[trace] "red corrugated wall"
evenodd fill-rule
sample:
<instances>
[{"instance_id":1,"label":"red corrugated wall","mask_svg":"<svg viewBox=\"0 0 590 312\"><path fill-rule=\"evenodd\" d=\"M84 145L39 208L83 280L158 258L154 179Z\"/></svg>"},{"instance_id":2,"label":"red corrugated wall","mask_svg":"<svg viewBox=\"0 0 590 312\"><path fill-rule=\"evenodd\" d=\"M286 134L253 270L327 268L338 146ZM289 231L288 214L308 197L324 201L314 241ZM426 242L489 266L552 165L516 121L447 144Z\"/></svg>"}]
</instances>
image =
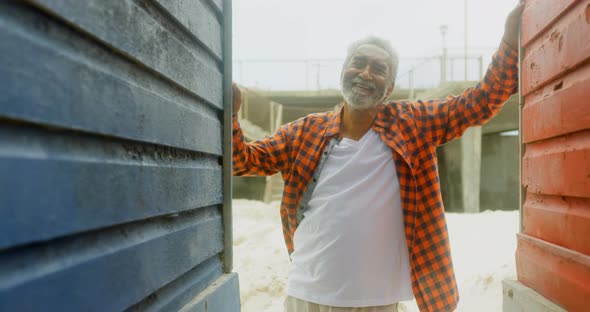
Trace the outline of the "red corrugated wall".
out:
<instances>
[{"instance_id":1,"label":"red corrugated wall","mask_svg":"<svg viewBox=\"0 0 590 312\"><path fill-rule=\"evenodd\" d=\"M528 0L523 16L522 43L525 53L522 65L522 93L524 100L522 115L522 139L525 147L522 162L522 183L525 190L524 195L522 232L518 237L518 247L516 257L518 280L569 311L590 311L590 0Z\"/></svg>"}]
</instances>

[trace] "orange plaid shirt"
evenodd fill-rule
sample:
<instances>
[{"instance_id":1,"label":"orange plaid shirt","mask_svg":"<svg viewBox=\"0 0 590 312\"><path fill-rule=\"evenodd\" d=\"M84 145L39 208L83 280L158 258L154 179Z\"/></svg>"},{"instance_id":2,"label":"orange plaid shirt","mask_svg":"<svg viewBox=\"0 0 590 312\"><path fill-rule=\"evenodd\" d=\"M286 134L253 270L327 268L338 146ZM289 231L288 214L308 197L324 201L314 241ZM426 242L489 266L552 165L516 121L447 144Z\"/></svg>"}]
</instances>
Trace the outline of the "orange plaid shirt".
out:
<instances>
[{"instance_id":1,"label":"orange plaid shirt","mask_svg":"<svg viewBox=\"0 0 590 312\"><path fill-rule=\"evenodd\" d=\"M468 127L482 125L499 112L506 100L518 90L517 53L503 42L495 54L484 78L474 87L468 89L458 96L450 96L445 99L428 101L394 101L378 105L378 112L372 128L391 149L399 180L407 244L410 256L412 289L421 311L452 311L456 308L459 297L452 263L450 247L438 175L436 147L461 136ZM281 172L284 182L284 191L280 209L284 238L289 253L293 252L293 239L297 224L297 210L304 194L315 173L321 155L328 152L326 148L333 137L340 137L341 114L337 112L326 112L306 116L282 126L274 135L251 143L245 143L237 118L233 118L233 175L271 175Z\"/></svg>"}]
</instances>

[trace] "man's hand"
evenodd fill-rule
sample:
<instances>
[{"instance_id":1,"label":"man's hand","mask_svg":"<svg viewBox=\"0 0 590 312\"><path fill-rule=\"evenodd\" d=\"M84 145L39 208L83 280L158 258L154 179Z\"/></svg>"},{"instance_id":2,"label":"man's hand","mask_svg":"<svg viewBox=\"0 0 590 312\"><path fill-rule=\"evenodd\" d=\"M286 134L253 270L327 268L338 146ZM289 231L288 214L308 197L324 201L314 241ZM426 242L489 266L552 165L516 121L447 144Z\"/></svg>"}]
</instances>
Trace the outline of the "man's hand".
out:
<instances>
[{"instance_id":1,"label":"man's hand","mask_svg":"<svg viewBox=\"0 0 590 312\"><path fill-rule=\"evenodd\" d=\"M240 109L242 100L241 91L236 83L234 82L232 86L233 94L233 115L236 115Z\"/></svg>"},{"instance_id":2,"label":"man's hand","mask_svg":"<svg viewBox=\"0 0 590 312\"><path fill-rule=\"evenodd\" d=\"M506 20L505 27L505 31L503 37L503 41L511 48L515 50L518 48L518 37L519 25L524 8L524 1L520 1L520 2L509 14Z\"/></svg>"}]
</instances>

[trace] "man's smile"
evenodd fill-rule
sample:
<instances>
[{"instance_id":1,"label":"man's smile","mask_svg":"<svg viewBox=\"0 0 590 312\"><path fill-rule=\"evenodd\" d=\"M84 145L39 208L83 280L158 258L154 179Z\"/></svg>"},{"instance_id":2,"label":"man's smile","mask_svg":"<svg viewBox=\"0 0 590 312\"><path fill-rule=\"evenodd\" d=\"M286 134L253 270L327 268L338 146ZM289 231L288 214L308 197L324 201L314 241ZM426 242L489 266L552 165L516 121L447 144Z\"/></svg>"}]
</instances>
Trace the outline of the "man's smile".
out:
<instances>
[{"instance_id":1,"label":"man's smile","mask_svg":"<svg viewBox=\"0 0 590 312\"><path fill-rule=\"evenodd\" d=\"M363 93L368 94L372 93L375 89L375 87L364 83L358 82L353 82L353 88L354 86L357 90L362 92Z\"/></svg>"}]
</instances>

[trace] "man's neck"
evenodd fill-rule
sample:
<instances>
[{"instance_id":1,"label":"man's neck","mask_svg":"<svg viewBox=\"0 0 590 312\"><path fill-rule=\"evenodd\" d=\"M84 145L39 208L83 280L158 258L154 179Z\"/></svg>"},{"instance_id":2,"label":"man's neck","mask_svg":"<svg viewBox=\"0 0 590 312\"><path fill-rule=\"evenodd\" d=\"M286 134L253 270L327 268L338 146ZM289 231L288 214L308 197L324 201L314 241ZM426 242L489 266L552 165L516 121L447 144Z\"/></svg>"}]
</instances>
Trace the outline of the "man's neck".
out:
<instances>
[{"instance_id":1,"label":"man's neck","mask_svg":"<svg viewBox=\"0 0 590 312\"><path fill-rule=\"evenodd\" d=\"M344 105L343 111L341 128L341 132L344 137L352 139L356 141L360 140L369 130L371 128L377 113L376 107L364 110L351 110L346 102Z\"/></svg>"}]
</instances>

